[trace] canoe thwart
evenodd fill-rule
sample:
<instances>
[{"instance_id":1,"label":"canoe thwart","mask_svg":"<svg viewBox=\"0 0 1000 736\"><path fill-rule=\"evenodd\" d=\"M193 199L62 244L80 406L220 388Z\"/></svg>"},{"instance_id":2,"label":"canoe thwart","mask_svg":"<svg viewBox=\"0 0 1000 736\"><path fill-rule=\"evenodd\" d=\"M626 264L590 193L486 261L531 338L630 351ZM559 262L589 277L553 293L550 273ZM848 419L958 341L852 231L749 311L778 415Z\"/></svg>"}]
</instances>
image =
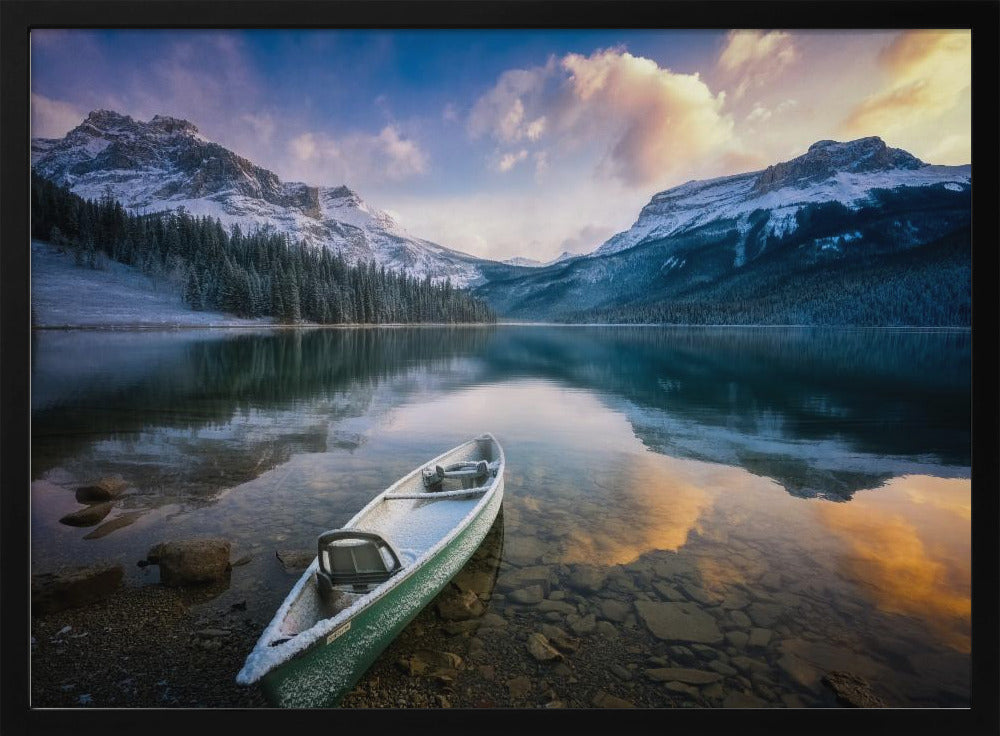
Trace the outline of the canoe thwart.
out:
<instances>
[{"instance_id":1,"label":"canoe thwart","mask_svg":"<svg viewBox=\"0 0 1000 736\"><path fill-rule=\"evenodd\" d=\"M410 499L433 500L445 500L451 498L463 498L482 494L490 490L492 484L481 486L464 489L457 489L448 491L403 493L385 494L383 499Z\"/></svg>"}]
</instances>

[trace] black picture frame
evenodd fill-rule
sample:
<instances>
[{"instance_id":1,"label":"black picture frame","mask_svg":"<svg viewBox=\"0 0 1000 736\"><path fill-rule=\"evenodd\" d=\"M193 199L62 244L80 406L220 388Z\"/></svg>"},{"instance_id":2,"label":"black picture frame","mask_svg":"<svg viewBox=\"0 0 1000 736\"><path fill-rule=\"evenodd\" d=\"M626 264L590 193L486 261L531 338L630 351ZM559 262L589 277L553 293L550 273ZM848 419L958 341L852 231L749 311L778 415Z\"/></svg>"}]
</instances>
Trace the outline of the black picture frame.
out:
<instances>
[{"instance_id":1,"label":"black picture frame","mask_svg":"<svg viewBox=\"0 0 1000 736\"><path fill-rule=\"evenodd\" d=\"M112 729L171 734L190 728L200 733L288 729L289 725L326 730L402 728L411 731L502 733L541 729L688 733L729 729L742 733L878 733L911 728L951 734L1000 733L997 596L998 592L998 409L998 209L998 39L1000 4L994 0L793 2L780 0L648 1L411 0L326 1L320 0L221 0L168 2L156 0L5 0L2 5L2 86L0 252L2 341L0 348L3 423L0 432L2 575L0 660L0 730L5 734L64 734ZM787 711L702 710L610 711L370 711L302 712L219 710L33 710L29 707L28 502L30 451L30 315L29 234L29 30L48 27L101 28L370 28L780 28L787 29L972 28L973 40L973 507L973 649L972 704L969 709L922 709Z\"/></svg>"}]
</instances>

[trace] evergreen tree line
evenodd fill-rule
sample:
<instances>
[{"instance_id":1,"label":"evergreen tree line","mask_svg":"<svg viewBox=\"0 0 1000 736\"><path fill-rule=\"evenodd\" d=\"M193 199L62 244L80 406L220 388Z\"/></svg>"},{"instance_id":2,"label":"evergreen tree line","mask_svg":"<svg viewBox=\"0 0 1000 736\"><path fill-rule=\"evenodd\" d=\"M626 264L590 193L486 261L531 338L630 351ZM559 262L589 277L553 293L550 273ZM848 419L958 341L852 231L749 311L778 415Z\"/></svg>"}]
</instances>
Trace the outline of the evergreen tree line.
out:
<instances>
[{"instance_id":1,"label":"evergreen tree line","mask_svg":"<svg viewBox=\"0 0 1000 736\"><path fill-rule=\"evenodd\" d=\"M218 310L249 318L270 316L288 324L302 321L326 324L349 323L363 324L496 322L496 315L486 303L453 286L449 279L435 284L428 275L423 280L370 263L351 265L339 254L290 241L286 235L266 228L245 234L236 224L227 231L216 218L193 216L185 212L130 213L108 193L96 201L85 199L43 177L32 175L32 237L74 249L77 264L100 268L106 258L138 268L156 282L166 280L182 290L185 301L195 310Z\"/></svg>"}]
</instances>

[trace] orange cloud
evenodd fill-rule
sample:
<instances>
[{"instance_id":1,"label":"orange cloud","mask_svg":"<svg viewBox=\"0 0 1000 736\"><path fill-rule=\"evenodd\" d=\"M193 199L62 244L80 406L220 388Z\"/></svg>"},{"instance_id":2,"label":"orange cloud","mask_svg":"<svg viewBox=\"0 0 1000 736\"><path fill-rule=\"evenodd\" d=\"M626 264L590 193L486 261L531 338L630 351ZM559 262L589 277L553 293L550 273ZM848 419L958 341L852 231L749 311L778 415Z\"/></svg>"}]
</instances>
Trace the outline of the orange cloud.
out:
<instances>
[{"instance_id":1,"label":"orange cloud","mask_svg":"<svg viewBox=\"0 0 1000 736\"><path fill-rule=\"evenodd\" d=\"M879 55L879 62L887 77L887 83L883 89L867 97L852 109L840 127L849 135L885 135L931 123L961 104L970 95L971 75L971 34L967 31L919 31L904 31Z\"/></svg>"}]
</instances>

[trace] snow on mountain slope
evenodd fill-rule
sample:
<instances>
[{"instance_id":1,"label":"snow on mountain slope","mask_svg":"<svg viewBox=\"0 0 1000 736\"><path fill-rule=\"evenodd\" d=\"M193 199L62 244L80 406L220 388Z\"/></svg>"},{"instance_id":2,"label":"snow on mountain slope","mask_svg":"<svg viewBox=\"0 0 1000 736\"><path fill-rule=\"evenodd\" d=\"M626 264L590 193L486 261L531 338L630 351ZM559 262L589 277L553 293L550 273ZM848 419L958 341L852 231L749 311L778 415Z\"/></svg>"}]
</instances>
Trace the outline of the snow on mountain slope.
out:
<instances>
[{"instance_id":1,"label":"snow on mountain slope","mask_svg":"<svg viewBox=\"0 0 1000 736\"><path fill-rule=\"evenodd\" d=\"M347 186L317 187L295 182L282 182L275 174L206 139L191 122L159 115L144 123L113 111L95 111L62 139L36 139L32 141L32 166L38 173L91 200L110 196L137 211L184 210L193 215L215 217L227 227L235 225L246 231L270 228L313 246L334 249L352 262L372 260L391 269L406 271L419 278L429 276L437 281L449 277L456 286L467 286L483 280L479 266L486 261L412 236L386 213L371 206Z\"/></svg>"},{"instance_id":2,"label":"snow on mountain slope","mask_svg":"<svg viewBox=\"0 0 1000 736\"><path fill-rule=\"evenodd\" d=\"M557 257L546 262L542 262L537 260L525 257L514 257L503 261L504 264L521 267L538 268L554 265L565 261L569 259L579 257L579 254L575 254L568 251L565 251Z\"/></svg>"},{"instance_id":3,"label":"snow on mountain slope","mask_svg":"<svg viewBox=\"0 0 1000 736\"><path fill-rule=\"evenodd\" d=\"M905 151L889 148L880 138L870 137L848 142L819 141L800 157L758 171L706 180L692 181L654 195L630 229L615 235L596 249L592 255L599 256L619 252L643 243L680 234L713 222L735 220L737 229L744 233L750 229L750 215L756 211L766 211L769 215L763 233L778 236L793 232L797 226L796 215L806 205L835 201L855 210L872 202L875 190L942 185L957 192L971 186L971 166L941 166L925 164Z\"/></svg>"}]
</instances>

